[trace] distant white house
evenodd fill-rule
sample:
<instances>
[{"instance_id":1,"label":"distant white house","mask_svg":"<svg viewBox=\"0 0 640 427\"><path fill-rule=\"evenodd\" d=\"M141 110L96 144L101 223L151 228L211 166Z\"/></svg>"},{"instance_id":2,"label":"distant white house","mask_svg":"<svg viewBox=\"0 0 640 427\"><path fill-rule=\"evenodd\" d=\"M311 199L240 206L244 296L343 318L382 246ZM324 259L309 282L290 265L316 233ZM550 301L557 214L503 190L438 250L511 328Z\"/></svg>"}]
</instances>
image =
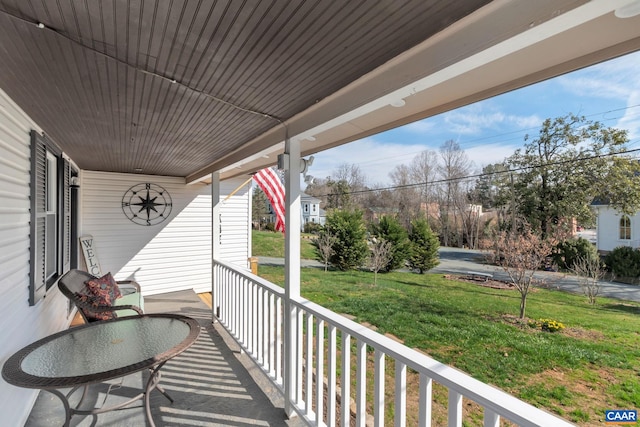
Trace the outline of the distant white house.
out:
<instances>
[{"instance_id":1,"label":"distant white house","mask_svg":"<svg viewBox=\"0 0 640 427\"><path fill-rule=\"evenodd\" d=\"M302 192L301 197L301 216L302 214L301 226L303 229L305 224L310 223L316 223L322 226L324 226L326 219L326 212L320 208L320 204L321 200ZM275 213L270 203L267 202L269 212L266 216L267 222L275 223Z\"/></svg>"},{"instance_id":2,"label":"distant white house","mask_svg":"<svg viewBox=\"0 0 640 427\"><path fill-rule=\"evenodd\" d=\"M326 218L326 214L324 210L320 209L320 204L321 200L311 196L305 193L301 193L301 208L303 221L302 222L303 226L308 223L316 223L324 226Z\"/></svg>"},{"instance_id":3,"label":"distant white house","mask_svg":"<svg viewBox=\"0 0 640 427\"><path fill-rule=\"evenodd\" d=\"M598 251L602 253L607 253L620 246L629 246L635 248L640 247L640 212L630 216L620 213L613 208L605 201L596 200L591 204L596 210L597 214L596 241Z\"/></svg>"}]
</instances>

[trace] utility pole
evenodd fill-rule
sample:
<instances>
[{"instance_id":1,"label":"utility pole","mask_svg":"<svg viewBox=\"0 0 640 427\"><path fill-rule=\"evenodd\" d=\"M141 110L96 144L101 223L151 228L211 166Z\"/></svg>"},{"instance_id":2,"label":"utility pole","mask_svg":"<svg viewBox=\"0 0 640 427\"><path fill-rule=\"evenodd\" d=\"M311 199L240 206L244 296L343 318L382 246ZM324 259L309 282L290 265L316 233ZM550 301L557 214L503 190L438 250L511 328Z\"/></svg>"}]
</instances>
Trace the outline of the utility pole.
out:
<instances>
[{"instance_id":1,"label":"utility pole","mask_svg":"<svg viewBox=\"0 0 640 427\"><path fill-rule=\"evenodd\" d=\"M512 202L511 200L512 206L511 204L512 218L512 232L515 232L516 228L516 217L515 204L515 200L514 181L513 172L510 173L511 190Z\"/></svg>"}]
</instances>

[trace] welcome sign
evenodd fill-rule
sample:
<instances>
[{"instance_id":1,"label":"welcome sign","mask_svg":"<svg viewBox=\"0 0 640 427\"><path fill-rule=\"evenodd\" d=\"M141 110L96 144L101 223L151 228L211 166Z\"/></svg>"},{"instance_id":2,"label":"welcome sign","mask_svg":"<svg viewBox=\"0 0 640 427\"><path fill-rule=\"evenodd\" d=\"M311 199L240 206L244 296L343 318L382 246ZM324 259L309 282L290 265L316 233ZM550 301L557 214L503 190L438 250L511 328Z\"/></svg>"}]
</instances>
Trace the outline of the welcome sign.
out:
<instances>
[{"instance_id":1,"label":"welcome sign","mask_svg":"<svg viewBox=\"0 0 640 427\"><path fill-rule=\"evenodd\" d=\"M83 254L87 272L97 277L101 277L102 275L101 268L99 262L97 253L94 245L94 241L93 236L89 235L80 236L79 239Z\"/></svg>"}]
</instances>

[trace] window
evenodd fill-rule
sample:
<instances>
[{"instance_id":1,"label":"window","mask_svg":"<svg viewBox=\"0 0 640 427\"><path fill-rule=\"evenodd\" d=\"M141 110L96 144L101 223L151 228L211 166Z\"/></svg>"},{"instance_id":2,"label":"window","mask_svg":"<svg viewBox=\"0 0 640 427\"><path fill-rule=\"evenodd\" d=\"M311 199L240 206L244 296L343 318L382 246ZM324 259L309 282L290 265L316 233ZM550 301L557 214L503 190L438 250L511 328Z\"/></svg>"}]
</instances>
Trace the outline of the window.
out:
<instances>
[{"instance_id":1,"label":"window","mask_svg":"<svg viewBox=\"0 0 640 427\"><path fill-rule=\"evenodd\" d=\"M306 203L304 203L304 212L308 212L309 210L309 205Z\"/></svg>"},{"instance_id":2,"label":"window","mask_svg":"<svg viewBox=\"0 0 640 427\"><path fill-rule=\"evenodd\" d=\"M69 162L63 158L61 150L50 141L33 130L31 136L31 154L30 191L31 195L30 272L30 295L29 304L34 305L43 298L46 292L63 272L69 269L71 258L71 200L70 188L71 168Z\"/></svg>"},{"instance_id":3,"label":"window","mask_svg":"<svg viewBox=\"0 0 640 427\"><path fill-rule=\"evenodd\" d=\"M314 204L312 206L312 211L315 212L316 212L316 208L317 206L318 205Z\"/></svg>"},{"instance_id":4,"label":"window","mask_svg":"<svg viewBox=\"0 0 640 427\"><path fill-rule=\"evenodd\" d=\"M627 215L623 215L620 220L619 229L619 231L620 239L625 240L630 240L631 238L631 223L630 219Z\"/></svg>"}]
</instances>

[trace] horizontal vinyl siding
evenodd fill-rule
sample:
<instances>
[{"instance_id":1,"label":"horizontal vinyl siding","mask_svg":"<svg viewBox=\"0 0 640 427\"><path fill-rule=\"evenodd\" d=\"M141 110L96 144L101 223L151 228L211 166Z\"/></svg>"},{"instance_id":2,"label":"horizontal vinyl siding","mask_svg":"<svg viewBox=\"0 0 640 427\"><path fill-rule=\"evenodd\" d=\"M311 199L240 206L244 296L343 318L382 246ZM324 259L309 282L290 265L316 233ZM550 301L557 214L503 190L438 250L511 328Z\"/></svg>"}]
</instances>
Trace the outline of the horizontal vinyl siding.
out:
<instances>
[{"instance_id":1,"label":"horizontal vinyl siding","mask_svg":"<svg viewBox=\"0 0 640 427\"><path fill-rule=\"evenodd\" d=\"M190 289L200 292L211 290L211 187L203 184L185 185L182 178L81 171L82 214L81 235L92 235L103 274L110 271L120 280L131 279L139 282L145 295ZM242 188L225 202L222 212L223 222L223 240L221 258L247 269L249 221L248 191ZM121 201L124 193L134 185L147 182L160 185L169 192L173 204L170 217L159 225L144 226L133 223L123 214ZM229 180L221 184L223 198L241 184L243 180Z\"/></svg>"},{"instance_id":2,"label":"horizontal vinyl siding","mask_svg":"<svg viewBox=\"0 0 640 427\"><path fill-rule=\"evenodd\" d=\"M30 131L34 129L40 132L40 128L0 89L0 320L0 366L17 350L36 340L65 328L68 324L66 302L55 287L49 290L45 299L31 308L28 303L29 291L29 264L30 202L29 198L30 164ZM0 412L3 418L2 425L13 426L24 425L37 394L37 390L32 390L11 386L0 379Z\"/></svg>"}]
</instances>

